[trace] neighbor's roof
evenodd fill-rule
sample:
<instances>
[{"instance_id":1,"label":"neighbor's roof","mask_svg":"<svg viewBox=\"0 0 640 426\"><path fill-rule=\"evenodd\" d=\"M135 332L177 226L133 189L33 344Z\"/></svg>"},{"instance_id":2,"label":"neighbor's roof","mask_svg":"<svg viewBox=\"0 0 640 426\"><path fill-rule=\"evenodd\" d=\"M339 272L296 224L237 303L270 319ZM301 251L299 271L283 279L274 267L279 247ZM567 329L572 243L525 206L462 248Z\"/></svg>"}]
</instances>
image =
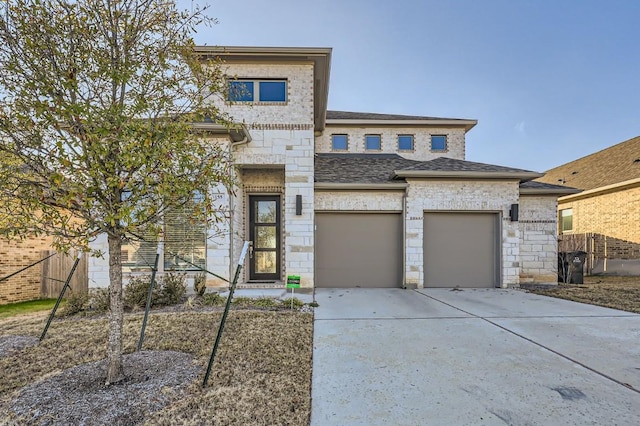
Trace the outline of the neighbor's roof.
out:
<instances>
[{"instance_id":1,"label":"neighbor's roof","mask_svg":"<svg viewBox=\"0 0 640 426\"><path fill-rule=\"evenodd\" d=\"M519 169L441 157L428 161L419 161L406 159L396 154L350 154L318 153L315 159L315 183L332 184L394 184L402 183L406 177L425 178L503 179L514 179L525 181L541 175L538 173Z\"/></svg>"},{"instance_id":2,"label":"neighbor's roof","mask_svg":"<svg viewBox=\"0 0 640 426\"><path fill-rule=\"evenodd\" d=\"M594 189L640 178L640 136L638 136L595 153L549 170L545 175L536 181L555 184L561 183L584 190Z\"/></svg>"},{"instance_id":3,"label":"neighbor's roof","mask_svg":"<svg viewBox=\"0 0 640 426\"><path fill-rule=\"evenodd\" d=\"M334 111L329 110L326 114L326 125L378 125L425 126L449 126L462 127L468 131L477 124L477 120L423 116L372 113L360 112Z\"/></svg>"},{"instance_id":4,"label":"neighbor's roof","mask_svg":"<svg viewBox=\"0 0 640 426\"><path fill-rule=\"evenodd\" d=\"M574 194L580 192L580 190L575 188L559 185L545 183L537 181L527 181L520 184L520 194L537 195L546 195L551 194L560 195L567 195Z\"/></svg>"}]
</instances>

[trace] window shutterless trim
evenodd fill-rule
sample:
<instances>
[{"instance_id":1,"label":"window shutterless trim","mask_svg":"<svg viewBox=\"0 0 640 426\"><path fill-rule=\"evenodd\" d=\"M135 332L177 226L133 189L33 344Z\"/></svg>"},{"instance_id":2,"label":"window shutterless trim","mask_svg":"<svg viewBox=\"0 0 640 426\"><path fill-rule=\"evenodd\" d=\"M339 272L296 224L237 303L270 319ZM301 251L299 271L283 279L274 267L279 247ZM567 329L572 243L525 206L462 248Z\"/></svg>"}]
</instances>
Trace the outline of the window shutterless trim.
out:
<instances>
[{"instance_id":1,"label":"window shutterless trim","mask_svg":"<svg viewBox=\"0 0 640 426\"><path fill-rule=\"evenodd\" d=\"M332 134L331 137L331 150L334 151L348 151L349 143L349 138L347 134ZM344 137L344 144L345 144L344 148L336 148L334 142L334 137Z\"/></svg>"},{"instance_id":2,"label":"window shutterless trim","mask_svg":"<svg viewBox=\"0 0 640 426\"><path fill-rule=\"evenodd\" d=\"M414 151L415 149L415 135L411 134L398 134L397 137L397 143L398 151ZM410 148L402 148L400 145L401 138L410 138L410 142L411 146Z\"/></svg>"},{"instance_id":3,"label":"window shutterless trim","mask_svg":"<svg viewBox=\"0 0 640 426\"><path fill-rule=\"evenodd\" d=\"M381 151L382 149L382 138L381 134L365 134L364 139L364 149L367 151ZM376 148L369 148L367 143L369 138L377 138L378 142L378 147Z\"/></svg>"},{"instance_id":4,"label":"window shutterless trim","mask_svg":"<svg viewBox=\"0 0 640 426\"><path fill-rule=\"evenodd\" d=\"M278 78L239 78L237 79L228 79L226 101L232 103L274 104L286 104L288 101L288 79ZM276 86L277 82L284 86L280 89ZM246 90L239 87L243 85L247 85ZM234 90L237 91L234 95Z\"/></svg>"}]
</instances>

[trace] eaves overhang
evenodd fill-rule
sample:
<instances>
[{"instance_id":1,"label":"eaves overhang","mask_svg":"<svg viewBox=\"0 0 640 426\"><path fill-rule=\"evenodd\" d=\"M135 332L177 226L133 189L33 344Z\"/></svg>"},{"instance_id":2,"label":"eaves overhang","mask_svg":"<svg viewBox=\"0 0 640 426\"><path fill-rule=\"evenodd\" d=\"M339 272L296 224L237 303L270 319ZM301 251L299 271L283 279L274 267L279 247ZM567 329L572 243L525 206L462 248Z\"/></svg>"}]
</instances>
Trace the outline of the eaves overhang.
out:
<instances>
[{"instance_id":1,"label":"eaves overhang","mask_svg":"<svg viewBox=\"0 0 640 426\"><path fill-rule=\"evenodd\" d=\"M273 47L229 46L220 47L214 46L195 46L194 50L202 59L220 59L228 63L252 63L259 62L274 63L311 62L314 66L314 131L322 131L325 127L329 85L331 54L333 49L324 47Z\"/></svg>"},{"instance_id":2,"label":"eaves overhang","mask_svg":"<svg viewBox=\"0 0 640 426\"><path fill-rule=\"evenodd\" d=\"M472 129L477 123L477 120L470 120L430 119L418 120L414 119L402 120L394 119L390 120L380 119L327 119L325 123L329 126L339 126L350 127L354 126L373 127L384 127L386 126L393 127L464 127L465 133Z\"/></svg>"},{"instance_id":3,"label":"eaves overhang","mask_svg":"<svg viewBox=\"0 0 640 426\"><path fill-rule=\"evenodd\" d=\"M581 190L573 188L520 188L520 195L552 195L559 196L579 193Z\"/></svg>"},{"instance_id":4,"label":"eaves overhang","mask_svg":"<svg viewBox=\"0 0 640 426\"><path fill-rule=\"evenodd\" d=\"M636 187L640 187L640 178L639 178L629 180L617 183L596 188L579 192L574 194L563 196L558 199L563 202L576 200L596 196L628 189Z\"/></svg>"},{"instance_id":5,"label":"eaves overhang","mask_svg":"<svg viewBox=\"0 0 640 426\"><path fill-rule=\"evenodd\" d=\"M251 142L251 135L247 128L244 124L238 124L231 127L216 123L202 122L192 124L193 128L210 134L221 135L228 135L233 142Z\"/></svg>"},{"instance_id":6,"label":"eaves overhang","mask_svg":"<svg viewBox=\"0 0 640 426\"><path fill-rule=\"evenodd\" d=\"M431 178L462 179L480 179L511 180L528 181L542 176L545 174L534 172L501 172L497 171L493 172L489 171L444 171L422 170L395 170L392 178Z\"/></svg>"},{"instance_id":7,"label":"eaves overhang","mask_svg":"<svg viewBox=\"0 0 640 426\"><path fill-rule=\"evenodd\" d=\"M403 182L393 183L344 183L322 182L316 182L314 185L314 189L319 190L402 190L408 187L408 184Z\"/></svg>"}]
</instances>

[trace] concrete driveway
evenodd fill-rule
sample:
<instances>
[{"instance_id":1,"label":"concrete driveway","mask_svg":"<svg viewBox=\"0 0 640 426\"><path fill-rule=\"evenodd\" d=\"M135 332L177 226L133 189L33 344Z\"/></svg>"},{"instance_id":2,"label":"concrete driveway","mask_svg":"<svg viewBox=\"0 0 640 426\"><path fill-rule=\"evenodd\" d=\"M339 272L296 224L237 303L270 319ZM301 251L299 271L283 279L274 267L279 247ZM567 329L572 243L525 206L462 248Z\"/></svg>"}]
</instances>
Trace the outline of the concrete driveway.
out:
<instances>
[{"instance_id":1,"label":"concrete driveway","mask_svg":"<svg viewBox=\"0 0 640 426\"><path fill-rule=\"evenodd\" d=\"M530 294L516 290L486 289L465 289L461 291L445 289L406 290L396 289L317 289L315 297L320 306L315 309L311 422L313 426L332 425L640 425L640 315Z\"/></svg>"}]
</instances>

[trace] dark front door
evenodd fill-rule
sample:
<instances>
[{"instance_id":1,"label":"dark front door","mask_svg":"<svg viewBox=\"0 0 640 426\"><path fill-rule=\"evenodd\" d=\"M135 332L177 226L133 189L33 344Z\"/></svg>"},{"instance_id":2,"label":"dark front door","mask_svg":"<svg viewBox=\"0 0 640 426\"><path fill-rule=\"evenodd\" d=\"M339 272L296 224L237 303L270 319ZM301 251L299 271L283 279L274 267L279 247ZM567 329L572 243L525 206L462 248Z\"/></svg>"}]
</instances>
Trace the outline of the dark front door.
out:
<instances>
[{"instance_id":1,"label":"dark front door","mask_svg":"<svg viewBox=\"0 0 640 426\"><path fill-rule=\"evenodd\" d=\"M250 208L250 238L253 247L252 254L250 261L250 280L263 280L272 281L281 279L280 272L281 259L280 242L280 196L249 196Z\"/></svg>"}]
</instances>

